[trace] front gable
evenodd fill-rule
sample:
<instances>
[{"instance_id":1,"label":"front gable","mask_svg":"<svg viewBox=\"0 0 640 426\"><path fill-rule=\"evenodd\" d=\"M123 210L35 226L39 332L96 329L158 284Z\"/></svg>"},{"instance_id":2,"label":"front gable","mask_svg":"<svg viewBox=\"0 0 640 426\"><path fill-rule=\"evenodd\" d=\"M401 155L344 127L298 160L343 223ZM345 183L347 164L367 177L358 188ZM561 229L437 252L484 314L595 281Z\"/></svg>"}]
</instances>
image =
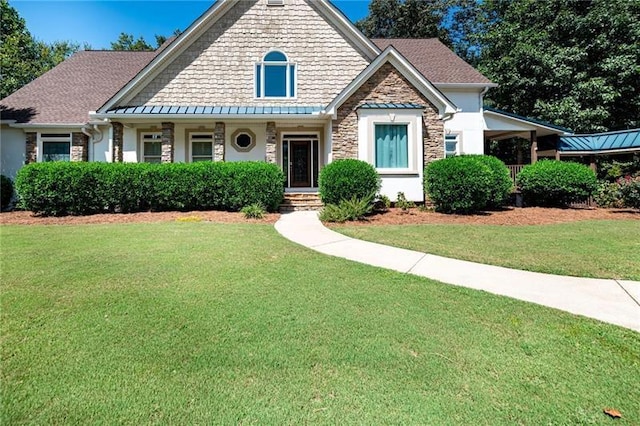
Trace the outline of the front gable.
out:
<instances>
[{"instance_id":1,"label":"front gable","mask_svg":"<svg viewBox=\"0 0 640 426\"><path fill-rule=\"evenodd\" d=\"M262 60L268 52L275 50L283 52L295 67L295 96L276 101L278 105L326 105L366 67L377 53L376 47L362 36L356 37L349 26L340 20L333 6L324 1L302 0L286 0L283 7L268 6L266 0L222 0L201 18L170 46L164 55L152 63L135 79L102 108L103 112L116 106L157 106L161 105L184 106L207 105L273 105L274 99L256 97L256 64Z\"/></svg>"}]
</instances>

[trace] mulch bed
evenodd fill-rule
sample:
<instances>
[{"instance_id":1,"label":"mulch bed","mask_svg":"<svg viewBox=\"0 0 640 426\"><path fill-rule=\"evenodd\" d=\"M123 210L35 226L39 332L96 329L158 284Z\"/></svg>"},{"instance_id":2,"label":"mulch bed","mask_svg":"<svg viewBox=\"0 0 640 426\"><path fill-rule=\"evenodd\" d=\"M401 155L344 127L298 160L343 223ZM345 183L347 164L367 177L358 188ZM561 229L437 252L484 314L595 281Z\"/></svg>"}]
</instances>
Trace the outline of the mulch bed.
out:
<instances>
[{"instance_id":1,"label":"mulch bed","mask_svg":"<svg viewBox=\"0 0 640 426\"><path fill-rule=\"evenodd\" d=\"M449 215L415 209L406 212L393 208L382 214L375 214L364 221L356 222L348 222L345 226L362 225L440 224L520 225L532 225L562 223L586 220L616 220L623 219L640 221L640 211L619 209L575 208L565 209L531 207L527 208L514 208L471 215ZM50 225L100 224L123 223L143 223L181 221L197 221L221 223L254 223L273 224L281 217L276 213L267 214L262 220L246 219L243 214L236 212L204 211L182 212L148 212L125 214L102 214L86 216L46 217L34 216L31 212L21 211L0 213L0 224L14 224L29 225L33 224ZM333 226L343 226L338 224L329 224Z\"/></svg>"},{"instance_id":2,"label":"mulch bed","mask_svg":"<svg viewBox=\"0 0 640 426\"><path fill-rule=\"evenodd\" d=\"M31 212L25 211L13 211L0 213L0 224L11 224L30 225L34 224L47 225L105 224L120 223L142 223L184 221L197 221L221 223L256 223L273 224L279 219L280 215L275 213L268 214L262 219L246 219L242 213L236 212L206 211L180 212L147 212L123 214L101 214L85 216L43 217L34 216Z\"/></svg>"}]
</instances>

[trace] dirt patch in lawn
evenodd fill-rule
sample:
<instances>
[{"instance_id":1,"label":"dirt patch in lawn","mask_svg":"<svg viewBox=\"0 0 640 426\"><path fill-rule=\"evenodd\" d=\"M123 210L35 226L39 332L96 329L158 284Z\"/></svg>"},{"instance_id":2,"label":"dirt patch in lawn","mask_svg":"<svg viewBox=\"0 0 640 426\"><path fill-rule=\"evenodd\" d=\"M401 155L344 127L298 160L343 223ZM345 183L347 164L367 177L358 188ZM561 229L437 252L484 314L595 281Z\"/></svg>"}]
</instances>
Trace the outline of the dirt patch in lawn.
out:
<instances>
[{"instance_id":1,"label":"dirt patch in lawn","mask_svg":"<svg viewBox=\"0 0 640 426\"><path fill-rule=\"evenodd\" d=\"M199 222L232 223L258 223L273 224L279 219L280 215L275 213L266 214L263 219L246 219L242 213L236 212L206 211L180 212L147 212L124 214L101 214L85 216L43 217L34 216L31 212L23 211L14 211L0 213L0 224L11 224L30 225L34 224L47 225L103 224L120 223L144 223L177 221L182 222Z\"/></svg>"},{"instance_id":2,"label":"dirt patch in lawn","mask_svg":"<svg viewBox=\"0 0 640 426\"><path fill-rule=\"evenodd\" d=\"M640 221L640 211L618 209L570 208L565 209L551 208L527 207L529 208L512 208L499 211L470 215L461 215L445 214L428 211L421 211L417 209L410 209L407 213L393 207L387 212L370 216L367 221L349 222L343 225L339 224L329 224L330 226L379 225L426 224L475 224L498 225L533 225L562 223L587 220L612 220L627 219Z\"/></svg>"}]
</instances>

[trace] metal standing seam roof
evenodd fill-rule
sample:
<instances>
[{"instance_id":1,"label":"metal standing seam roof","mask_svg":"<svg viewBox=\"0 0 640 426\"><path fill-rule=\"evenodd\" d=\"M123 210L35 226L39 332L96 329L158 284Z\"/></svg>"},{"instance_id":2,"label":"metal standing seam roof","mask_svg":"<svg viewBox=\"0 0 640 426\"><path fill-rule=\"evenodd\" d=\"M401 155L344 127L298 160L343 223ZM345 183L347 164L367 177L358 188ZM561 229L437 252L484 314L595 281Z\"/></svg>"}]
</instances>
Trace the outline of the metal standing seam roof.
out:
<instances>
[{"instance_id":1,"label":"metal standing seam roof","mask_svg":"<svg viewBox=\"0 0 640 426\"><path fill-rule=\"evenodd\" d=\"M415 103L365 103L358 108L363 109L424 109L425 106Z\"/></svg>"},{"instance_id":2,"label":"metal standing seam roof","mask_svg":"<svg viewBox=\"0 0 640 426\"><path fill-rule=\"evenodd\" d=\"M129 115L163 115L167 114L174 115L310 115L319 113L323 110L323 106L131 106L129 107L121 107L109 110L108 113L112 114Z\"/></svg>"},{"instance_id":3,"label":"metal standing seam roof","mask_svg":"<svg viewBox=\"0 0 640 426\"><path fill-rule=\"evenodd\" d=\"M561 136L559 139L558 150L562 152L585 151L597 152L600 151L612 151L619 150L636 149L640 150L640 129L629 129L631 130L618 131L587 135Z\"/></svg>"}]
</instances>

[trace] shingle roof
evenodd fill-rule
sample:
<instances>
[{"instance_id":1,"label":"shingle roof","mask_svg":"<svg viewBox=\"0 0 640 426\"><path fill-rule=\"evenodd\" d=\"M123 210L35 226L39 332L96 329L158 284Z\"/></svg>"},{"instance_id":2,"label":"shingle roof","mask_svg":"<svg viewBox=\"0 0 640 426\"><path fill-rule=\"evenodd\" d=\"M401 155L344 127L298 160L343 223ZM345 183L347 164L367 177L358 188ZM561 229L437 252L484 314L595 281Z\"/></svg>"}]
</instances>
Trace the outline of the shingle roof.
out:
<instances>
[{"instance_id":1,"label":"shingle roof","mask_svg":"<svg viewBox=\"0 0 640 426\"><path fill-rule=\"evenodd\" d=\"M88 112L97 110L158 54L160 50L150 52L108 51L82 51L75 54L54 68L7 97L0 101L0 112L3 119L13 119L23 123L84 123L88 121Z\"/></svg>"},{"instance_id":2,"label":"shingle roof","mask_svg":"<svg viewBox=\"0 0 640 426\"><path fill-rule=\"evenodd\" d=\"M382 50L391 45L410 61L431 83L455 84L467 83L480 84L491 84L492 82L458 56L436 38L427 39L373 39L372 41Z\"/></svg>"}]
</instances>

